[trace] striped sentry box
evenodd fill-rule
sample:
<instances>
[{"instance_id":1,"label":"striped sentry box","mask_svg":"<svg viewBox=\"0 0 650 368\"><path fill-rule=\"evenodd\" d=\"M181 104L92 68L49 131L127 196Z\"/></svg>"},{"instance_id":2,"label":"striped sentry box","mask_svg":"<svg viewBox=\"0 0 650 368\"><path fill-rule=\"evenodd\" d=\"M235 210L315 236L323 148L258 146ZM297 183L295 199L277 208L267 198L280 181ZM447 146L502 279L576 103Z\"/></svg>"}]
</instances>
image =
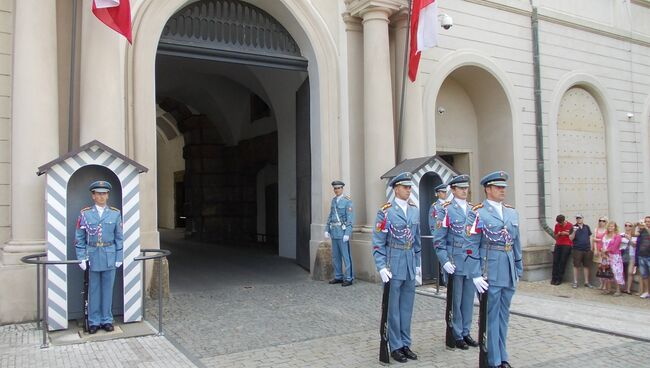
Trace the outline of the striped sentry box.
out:
<instances>
[{"instance_id":1,"label":"striped sentry box","mask_svg":"<svg viewBox=\"0 0 650 368\"><path fill-rule=\"evenodd\" d=\"M419 207L419 184L422 177L426 174L431 172L437 174L441 179L443 183L447 182L454 176L459 174L438 156L433 156L424 163L425 164L420 165L412 172L414 185L411 191L411 200ZM386 192L386 196L389 202L392 202L394 198L394 189L387 185ZM395 175L387 177L388 183ZM390 170L397 172L401 170Z\"/></svg>"},{"instance_id":2,"label":"striped sentry box","mask_svg":"<svg viewBox=\"0 0 650 368\"><path fill-rule=\"evenodd\" d=\"M124 240L123 249L124 255L123 270L124 322L140 321L142 317L142 277L139 262L133 260L140 252L139 174L148 171L145 167L96 140L38 168L38 175L47 174L46 185L46 235L48 260L61 260L74 259L74 255L67 255L67 189L69 180L76 171L87 165L97 165L106 167L116 174L122 187L122 209ZM67 265L51 265L48 269L47 281L48 295L47 305L48 311L48 323L50 330L68 329Z\"/></svg>"}]
</instances>

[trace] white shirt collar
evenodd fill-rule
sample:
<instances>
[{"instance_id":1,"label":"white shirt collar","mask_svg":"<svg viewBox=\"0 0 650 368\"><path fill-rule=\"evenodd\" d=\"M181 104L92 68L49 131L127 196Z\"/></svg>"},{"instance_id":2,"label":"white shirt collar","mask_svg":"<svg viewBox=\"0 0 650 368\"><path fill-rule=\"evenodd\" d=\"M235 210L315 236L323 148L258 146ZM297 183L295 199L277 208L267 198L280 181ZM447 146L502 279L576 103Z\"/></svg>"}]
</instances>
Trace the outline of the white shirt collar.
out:
<instances>
[{"instance_id":1,"label":"white shirt collar","mask_svg":"<svg viewBox=\"0 0 650 368\"><path fill-rule=\"evenodd\" d=\"M501 202L498 202L487 199L486 201L496 209L500 217L503 219L503 207Z\"/></svg>"},{"instance_id":2,"label":"white shirt collar","mask_svg":"<svg viewBox=\"0 0 650 368\"><path fill-rule=\"evenodd\" d=\"M95 206L96 208L100 215L101 215L106 208L106 206L100 207L102 206L96 205Z\"/></svg>"},{"instance_id":3,"label":"white shirt collar","mask_svg":"<svg viewBox=\"0 0 650 368\"><path fill-rule=\"evenodd\" d=\"M455 198L454 199L461 207L466 213L467 210L467 200L463 199Z\"/></svg>"},{"instance_id":4,"label":"white shirt collar","mask_svg":"<svg viewBox=\"0 0 650 368\"><path fill-rule=\"evenodd\" d=\"M396 196L395 201L398 205L404 212L405 216L407 214L408 202L407 200L403 200L399 198L397 198Z\"/></svg>"},{"instance_id":5,"label":"white shirt collar","mask_svg":"<svg viewBox=\"0 0 650 368\"><path fill-rule=\"evenodd\" d=\"M344 196L343 192L341 195L335 197L337 202Z\"/></svg>"}]
</instances>

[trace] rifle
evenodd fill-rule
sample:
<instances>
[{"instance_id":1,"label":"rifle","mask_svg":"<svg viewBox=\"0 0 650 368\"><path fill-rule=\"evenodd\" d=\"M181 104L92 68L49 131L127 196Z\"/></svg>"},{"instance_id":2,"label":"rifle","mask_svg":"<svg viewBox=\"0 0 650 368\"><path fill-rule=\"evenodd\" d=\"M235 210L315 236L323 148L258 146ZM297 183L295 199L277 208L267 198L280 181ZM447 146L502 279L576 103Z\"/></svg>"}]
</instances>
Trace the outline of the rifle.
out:
<instances>
[{"instance_id":1,"label":"rifle","mask_svg":"<svg viewBox=\"0 0 650 368\"><path fill-rule=\"evenodd\" d=\"M84 322L83 329L85 333L89 332L89 321L88 317L89 317L88 306L88 302L89 274L89 268L87 264L86 270L84 272L84 281L82 295L83 295L84 307Z\"/></svg>"},{"instance_id":2,"label":"rifle","mask_svg":"<svg viewBox=\"0 0 650 368\"><path fill-rule=\"evenodd\" d=\"M390 287L390 279L388 282L384 283L381 310L380 335L381 339L379 353L379 361L385 363L389 363L390 357L390 353L388 343L388 307Z\"/></svg>"},{"instance_id":3,"label":"rifle","mask_svg":"<svg viewBox=\"0 0 650 368\"><path fill-rule=\"evenodd\" d=\"M445 343L448 348L455 348L455 338L453 332L453 323L452 325L453 317L453 293L454 291L453 274L447 274L447 284L446 307L445 317L446 321L446 330Z\"/></svg>"},{"instance_id":4,"label":"rifle","mask_svg":"<svg viewBox=\"0 0 650 368\"><path fill-rule=\"evenodd\" d=\"M488 358L487 335L488 325L487 327L488 299L487 290L483 293L479 293L479 327L478 331L479 347L479 368L488 368ZM487 252L490 250L487 247L484 260L483 277L487 280Z\"/></svg>"}]
</instances>

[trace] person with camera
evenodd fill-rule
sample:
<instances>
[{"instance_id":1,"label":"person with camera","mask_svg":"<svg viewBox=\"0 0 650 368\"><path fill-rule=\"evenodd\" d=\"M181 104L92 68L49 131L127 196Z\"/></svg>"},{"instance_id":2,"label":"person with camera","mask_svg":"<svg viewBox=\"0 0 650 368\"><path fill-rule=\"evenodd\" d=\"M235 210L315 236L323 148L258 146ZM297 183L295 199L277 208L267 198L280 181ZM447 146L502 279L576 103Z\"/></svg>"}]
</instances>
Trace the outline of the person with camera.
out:
<instances>
[{"instance_id":1,"label":"person with camera","mask_svg":"<svg viewBox=\"0 0 650 368\"><path fill-rule=\"evenodd\" d=\"M556 223L554 231L556 242L553 253L553 261L551 285L559 285L562 283L568 259L571 254L571 248L573 243L570 237L573 231L573 225L567 221L564 215L561 214L556 217Z\"/></svg>"},{"instance_id":2,"label":"person with camera","mask_svg":"<svg viewBox=\"0 0 650 368\"><path fill-rule=\"evenodd\" d=\"M572 287L577 289L580 270L581 267L583 269L584 279L584 287L593 288L590 282L591 276L591 268L593 261L592 243L591 240L592 233L590 228L584 221L582 214L576 214L576 223L573 227L573 231L570 237L573 243L572 250L571 250L573 265L573 282Z\"/></svg>"}]
</instances>

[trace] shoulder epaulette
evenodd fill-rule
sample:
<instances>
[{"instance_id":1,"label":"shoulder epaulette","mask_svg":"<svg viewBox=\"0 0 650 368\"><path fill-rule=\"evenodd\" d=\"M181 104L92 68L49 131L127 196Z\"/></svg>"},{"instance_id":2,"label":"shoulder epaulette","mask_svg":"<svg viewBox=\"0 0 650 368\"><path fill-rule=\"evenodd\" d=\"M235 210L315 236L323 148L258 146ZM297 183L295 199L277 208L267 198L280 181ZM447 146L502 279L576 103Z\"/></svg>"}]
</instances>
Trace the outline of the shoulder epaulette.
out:
<instances>
[{"instance_id":1,"label":"shoulder epaulette","mask_svg":"<svg viewBox=\"0 0 650 368\"><path fill-rule=\"evenodd\" d=\"M392 206L393 205L389 202L388 202L381 207L381 211L384 211Z\"/></svg>"},{"instance_id":2,"label":"shoulder epaulette","mask_svg":"<svg viewBox=\"0 0 650 368\"><path fill-rule=\"evenodd\" d=\"M81 208L81 212L87 211L93 208L91 207L93 206L88 206L90 207L86 207L82 209Z\"/></svg>"},{"instance_id":3,"label":"shoulder epaulette","mask_svg":"<svg viewBox=\"0 0 650 368\"><path fill-rule=\"evenodd\" d=\"M514 209L514 206L507 204L504 203L503 205L508 208Z\"/></svg>"},{"instance_id":4,"label":"shoulder epaulette","mask_svg":"<svg viewBox=\"0 0 650 368\"><path fill-rule=\"evenodd\" d=\"M442 204L442 208L443 207L445 208L451 204L451 201L446 201Z\"/></svg>"},{"instance_id":5,"label":"shoulder epaulette","mask_svg":"<svg viewBox=\"0 0 650 368\"><path fill-rule=\"evenodd\" d=\"M471 208L475 205L470 202L467 202L468 206Z\"/></svg>"},{"instance_id":6,"label":"shoulder epaulette","mask_svg":"<svg viewBox=\"0 0 650 368\"><path fill-rule=\"evenodd\" d=\"M481 208L483 208L484 204L483 206L483 203L480 203L478 204L473 207L472 206L472 211L475 211Z\"/></svg>"},{"instance_id":7,"label":"shoulder epaulette","mask_svg":"<svg viewBox=\"0 0 650 368\"><path fill-rule=\"evenodd\" d=\"M351 195L347 194L349 195L345 195L345 197L346 199L351 200Z\"/></svg>"},{"instance_id":8,"label":"shoulder epaulette","mask_svg":"<svg viewBox=\"0 0 650 368\"><path fill-rule=\"evenodd\" d=\"M416 206L416 205L413 201L409 199L408 202L408 204L412 206Z\"/></svg>"},{"instance_id":9,"label":"shoulder epaulette","mask_svg":"<svg viewBox=\"0 0 650 368\"><path fill-rule=\"evenodd\" d=\"M120 212L120 210L119 209L114 207L111 207L109 208L115 211Z\"/></svg>"}]
</instances>

